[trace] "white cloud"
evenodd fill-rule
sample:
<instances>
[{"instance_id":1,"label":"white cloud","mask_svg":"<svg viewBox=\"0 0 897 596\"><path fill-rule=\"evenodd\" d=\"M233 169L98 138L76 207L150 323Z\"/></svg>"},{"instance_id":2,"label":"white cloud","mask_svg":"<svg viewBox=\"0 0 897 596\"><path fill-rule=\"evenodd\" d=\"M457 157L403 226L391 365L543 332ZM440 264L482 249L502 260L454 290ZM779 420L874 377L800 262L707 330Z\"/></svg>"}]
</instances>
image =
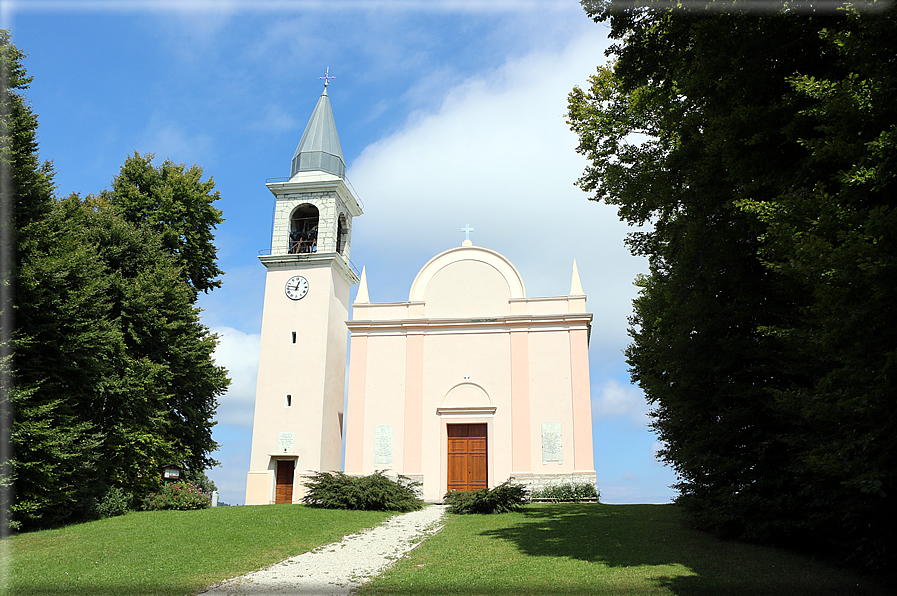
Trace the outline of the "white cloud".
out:
<instances>
[{"instance_id":1,"label":"white cloud","mask_svg":"<svg viewBox=\"0 0 897 596\"><path fill-rule=\"evenodd\" d=\"M282 106L271 104L263 108L258 116L248 124L249 128L271 133L276 133L285 130L290 130L297 129L300 125L299 121L292 112L285 110Z\"/></svg>"},{"instance_id":2,"label":"white cloud","mask_svg":"<svg viewBox=\"0 0 897 596\"><path fill-rule=\"evenodd\" d=\"M364 0L331 0L325 3L318 0L132 0L128 2L113 0L30 0L26 2L11 2L18 10L39 11L128 12L196 12L210 15L240 12L264 12L280 14L299 12L333 12L366 10L383 11L447 12L452 13L464 12L475 13L515 12L523 10L543 12L569 10L569 2L562 0Z\"/></svg>"},{"instance_id":3,"label":"white cloud","mask_svg":"<svg viewBox=\"0 0 897 596\"><path fill-rule=\"evenodd\" d=\"M156 156L155 165L159 166L163 160L168 159L176 163L184 163L189 166L195 163L200 164L208 163L211 159L214 143L211 136L207 134L190 134L182 127L174 123L155 116L150 119L143 134L135 141L137 151L142 154L152 153Z\"/></svg>"},{"instance_id":4,"label":"white cloud","mask_svg":"<svg viewBox=\"0 0 897 596\"><path fill-rule=\"evenodd\" d=\"M222 501L231 504L244 504L246 485L246 474L249 467L251 436L243 427L236 427L223 424L218 424L214 430L214 439L221 444L221 450L213 454L214 458L220 461L222 465L212 468L206 472L216 485L219 491L219 496Z\"/></svg>"},{"instance_id":5,"label":"white cloud","mask_svg":"<svg viewBox=\"0 0 897 596\"><path fill-rule=\"evenodd\" d=\"M655 441L652 445L652 454L654 465L659 466L666 466L667 464L661 460L658 454L660 450L665 448L665 444L659 441Z\"/></svg>"},{"instance_id":6,"label":"white cloud","mask_svg":"<svg viewBox=\"0 0 897 596\"><path fill-rule=\"evenodd\" d=\"M609 379L597 391L597 398L593 397L592 404L593 418L597 420L618 416L630 418L636 424L645 428L650 421L647 415L649 408L641 389L632 385L623 385L613 379Z\"/></svg>"},{"instance_id":7,"label":"white cloud","mask_svg":"<svg viewBox=\"0 0 897 596\"><path fill-rule=\"evenodd\" d=\"M507 61L502 67L471 77L451 89L434 113L413 113L401 130L365 148L351 165L348 174L366 206L366 213L353 225L353 254L367 269L372 300L381 301L403 300L418 269L434 254L461 244L460 228L468 222L476 229L471 238L475 244L490 247L506 255L521 270L529 296L563 295L569 291L572 262L576 258L582 282L595 315L591 347L616 358L625 345L627 320L635 290L631 283L637 273L646 270L644 260L631 257L622 242L629 229L617 219L615 209L589 201L587 195L573 185L587 163L574 151L578 140L565 123L567 95L574 85L583 85L596 66L607 43L598 30L588 30L559 50L541 50Z\"/></svg>"},{"instance_id":8,"label":"white cloud","mask_svg":"<svg viewBox=\"0 0 897 596\"><path fill-rule=\"evenodd\" d=\"M640 503L665 504L671 502L676 495L665 487L640 485L621 484L602 484L599 480L600 499L603 504L629 504Z\"/></svg>"},{"instance_id":9,"label":"white cloud","mask_svg":"<svg viewBox=\"0 0 897 596\"><path fill-rule=\"evenodd\" d=\"M221 397L216 419L223 424L247 427L251 429L253 420L260 340L260 334L248 334L229 327L213 327L212 332L219 334L219 343L214 355L216 363L227 368L232 382L226 394Z\"/></svg>"}]
</instances>

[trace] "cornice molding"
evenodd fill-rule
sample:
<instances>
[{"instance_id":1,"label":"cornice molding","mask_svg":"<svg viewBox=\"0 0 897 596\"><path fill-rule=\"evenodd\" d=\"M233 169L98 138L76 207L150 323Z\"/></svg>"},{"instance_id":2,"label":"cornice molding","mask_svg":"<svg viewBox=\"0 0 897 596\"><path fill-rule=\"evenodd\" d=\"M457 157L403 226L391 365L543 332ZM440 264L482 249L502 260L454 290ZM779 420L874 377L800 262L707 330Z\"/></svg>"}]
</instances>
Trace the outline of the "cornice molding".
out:
<instances>
[{"instance_id":1,"label":"cornice molding","mask_svg":"<svg viewBox=\"0 0 897 596\"><path fill-rule=\"evenodd\" d=\"M288 268L302 266L330 266L336 269L351 286L359 282L359 278L346 261L344 257L338 253L301 253L299 254L273 255L262 255L258 257L260 261L267 269L278 268Z\"/></svg>"},{"instance_id":2,"label":"cornice molding","mask_svg":"<svg viewBox=\"0 0 897 596\"><path fill-rule=\"evenodd\" d=\"M539 330L559 330L588 329L593 318L592 313L572 313L566 314L532 315L513 315L484 318L442 319L419 318L390 320L357 320L347 321L347 325L352 333L361 335L387 333L393 334L447 332L483 332L506 333Z\"/></svg>"}]
</instances>

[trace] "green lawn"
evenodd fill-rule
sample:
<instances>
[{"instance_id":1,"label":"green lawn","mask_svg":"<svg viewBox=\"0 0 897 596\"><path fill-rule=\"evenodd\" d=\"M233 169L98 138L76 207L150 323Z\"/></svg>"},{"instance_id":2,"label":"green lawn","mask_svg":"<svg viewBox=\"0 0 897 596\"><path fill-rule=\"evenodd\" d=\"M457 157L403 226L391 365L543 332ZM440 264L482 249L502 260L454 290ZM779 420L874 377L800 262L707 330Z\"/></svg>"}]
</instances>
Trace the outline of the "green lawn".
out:
<instances>
[{"instance_id":1,"label":"green lawn","mask_svg":"<svg viewBox=\"0 0 897 596\"><path fill-rule=\"evenodd\" d=\"M720 540L688 529L681 522L679 509L672 505L534 505L517 514L450 516L443 532L431 538L389 572L363 587L359 593L366 596L385 594L521 595L532 596L567 594L664 595L809 595L893 594L869 580L781 550Z\"/></svg>"},{"instance_id":2,"label":"green lawn","mask_svg":"<svg viewBox=\"0 0 897 596\"><path fill-rule=\"evenodd\" d=\"M515 514L448 516L444 530L427 541L387 573L361 589L364 596L425 594L546 596L560 594L679 595L879 595L895 593L867 579L782 550L724 541L685 528L675 505L532 505ZM147 512L54 530L17 535L3 546L9 554L6 593L13 595L64 595L99 596L190 595L212 583L268 565L387 519L390 514L378 512L348 512L283 505L258 507L233 507L184 512Z\"/></svg>"},{"instance_id":3,"label":"green lawn","mask_svg":"<svg viewBox=\"0 0 897 596\"><path fill-rule=\"evenodd\" d=\"M364 528L375 526L393 514L380 512L357 512L314 509L298 505L273 505L252 507L225 507L195 511L134 512L124 516L59 529L18 535L7 541L4 550L10 555L4 580L10 595L146 596L153 595L182 596L195 593L209 584L267 566Z\"/></svg>"}]
</instances>

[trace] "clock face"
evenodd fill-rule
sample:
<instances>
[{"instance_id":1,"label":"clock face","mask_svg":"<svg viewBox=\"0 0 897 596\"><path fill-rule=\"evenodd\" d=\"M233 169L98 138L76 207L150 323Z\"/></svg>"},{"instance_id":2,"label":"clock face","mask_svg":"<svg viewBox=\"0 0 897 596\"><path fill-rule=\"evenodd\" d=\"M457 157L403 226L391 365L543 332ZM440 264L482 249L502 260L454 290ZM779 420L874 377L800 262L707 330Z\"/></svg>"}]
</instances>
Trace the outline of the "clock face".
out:
<instances>
[{"instance_id":1,"label":"clock face","mask_svg":"<svg viewBox=\"0 0 897 596\"><path fill-rule=\"evenodd\" d=\"M293 300L300 300L308 293L309 287L308 281L303 276L297 275L290 278L287 282L285 288L285 292L288 297Z\"/></svg>"}]
</instances>

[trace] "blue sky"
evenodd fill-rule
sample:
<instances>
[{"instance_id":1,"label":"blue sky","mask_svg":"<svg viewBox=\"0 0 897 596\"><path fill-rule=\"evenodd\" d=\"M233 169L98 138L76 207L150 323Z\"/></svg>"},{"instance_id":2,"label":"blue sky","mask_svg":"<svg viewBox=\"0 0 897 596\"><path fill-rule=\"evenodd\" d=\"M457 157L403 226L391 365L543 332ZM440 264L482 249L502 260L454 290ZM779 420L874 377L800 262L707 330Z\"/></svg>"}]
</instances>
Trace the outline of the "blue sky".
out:
<instances>
[{"instance_id":1,"label":"blue sky","mask_svg":"<svg viewBox=\"0 0 897 596\"><path fill-rule=\"evenodd\" d=\"M590 348L595 464L603 501L613 503L652 503L670 501L675 474L654 459L658 441L647 426L648 407L640 390L630 384L624 354L635 275L646 270L645 261L629 255L622 243L628 230L610 207L593 202L573 184L586 165L565 122L566 95L605 62L606 28L590 21L575 1L287 1L0 1L0 16L27 57L24 63L34 80L28 95L39 118L40 157L54 161L59 194L95 193L108 186L127 156L135 151L202 167L215 181L226 221L215 234L225 285L200 299L204 322L222 336L216 359L230 369L234 384L220 402L214 436L222 446L216 456L223 464L209 472L226 503L243 503L248 468L265 269L257 260L259 251L270 247L273 201L265 179L288 175L290 159L321 91L324 69L335 75L329 94L351 182L366 210L353 224L352 260L358 269L366 267L372 302L405 301L418 269L438 252L460 245L463 225L471 223L473 243L505 253L522 273L528 296L567 295L575 257L594 320Z\"/></svg>"}]
</instances>

